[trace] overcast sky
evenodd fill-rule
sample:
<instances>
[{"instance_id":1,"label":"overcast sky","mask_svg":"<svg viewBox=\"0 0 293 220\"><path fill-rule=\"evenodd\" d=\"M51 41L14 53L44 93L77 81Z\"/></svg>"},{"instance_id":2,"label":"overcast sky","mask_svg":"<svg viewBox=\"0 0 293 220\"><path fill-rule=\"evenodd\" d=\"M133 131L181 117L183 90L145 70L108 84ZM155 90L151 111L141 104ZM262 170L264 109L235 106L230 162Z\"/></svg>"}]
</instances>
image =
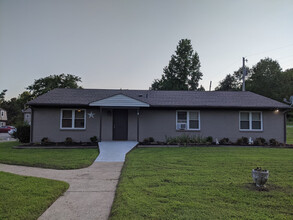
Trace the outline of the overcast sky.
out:
<instances>
[{"instance_id":1,"label":"overcast sky","mask_svg":"<svg viewBox=\"0 0 293 220\"><path fill-rule=\"evenodd\" d=\"M6 98L11 98L23 92L27 86L33 83L35 79L61 73L79 75L82 79L82 87L87 88L103 88L148 89L151 85L153 80L161 77L164 68L168 63L180 39L185 38L191 39L194 50L198 52L204 79L200 83L208 90L210 80L214 88L226 75L238 69L242 64L242 57L247 56L249 68L253 66L262 58L269 57L278 60L283 69L293 68L293 0L253 0L249 1L219 0L188 1L184 0L115 0L96 1L88 0L0 0L0 90L8 89Z\"/></svg>"}]
</instances>

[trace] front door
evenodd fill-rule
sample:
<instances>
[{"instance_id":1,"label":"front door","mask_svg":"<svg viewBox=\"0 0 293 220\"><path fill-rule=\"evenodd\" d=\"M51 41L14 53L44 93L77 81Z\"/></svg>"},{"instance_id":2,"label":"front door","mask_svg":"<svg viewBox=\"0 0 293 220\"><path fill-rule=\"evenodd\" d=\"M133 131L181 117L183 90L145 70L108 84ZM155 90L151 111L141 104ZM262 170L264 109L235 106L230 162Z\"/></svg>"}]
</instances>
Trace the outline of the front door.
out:
<instances>
[{"instance_id":1,"label":"front door","mask_svg":"<svg viewBox=\"0 0 293 220\"><path fill-rule=\"evenodd\" d=\"M128 138L128 110L116 109L114 109L113 112L113 140L127 140Z\"/></svg>"}]
</instances>

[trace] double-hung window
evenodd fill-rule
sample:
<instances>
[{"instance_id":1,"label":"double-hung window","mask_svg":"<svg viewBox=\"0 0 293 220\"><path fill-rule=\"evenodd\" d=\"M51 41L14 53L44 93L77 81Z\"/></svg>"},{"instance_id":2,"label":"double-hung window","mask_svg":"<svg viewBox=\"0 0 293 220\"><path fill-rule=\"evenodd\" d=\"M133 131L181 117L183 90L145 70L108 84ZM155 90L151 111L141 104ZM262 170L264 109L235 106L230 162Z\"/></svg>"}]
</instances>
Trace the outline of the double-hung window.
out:
<instances>
[{"instance_id":1,"label":"double-hung window","mask_svg":"<svg viewBox=\"0 0 293 220\"><path fill-rule=\"evenodd\" d=\"M181 110L176 112L176 129L179 130L200 130L200 112L198 111L185 111Z\"/></svg>"},{"instance_id":2,"label":"double-hung window","mask_svg":"<svg viewBox=\"0 0 293 220\"><path fill-rule=\"evenodd\" d=\"M86 121L86 113L84 109L62 109L61 112L61 117L60 128L63 129L85 129Z\"/></svg>"},{"instance_id":3,"label":"double-hung window","mask_svg":"<svg viewBox=\"0 0 293 220\"><path fill-rule=\"evenodd\" d=\"M263 129L262 124L262 112L258 112L254 111L250 112L246 111L244 112L240 112L239 114L239 118L240 124L239 126L240 130L249 131L262 131Z\"/></svg>"}]
</instances>

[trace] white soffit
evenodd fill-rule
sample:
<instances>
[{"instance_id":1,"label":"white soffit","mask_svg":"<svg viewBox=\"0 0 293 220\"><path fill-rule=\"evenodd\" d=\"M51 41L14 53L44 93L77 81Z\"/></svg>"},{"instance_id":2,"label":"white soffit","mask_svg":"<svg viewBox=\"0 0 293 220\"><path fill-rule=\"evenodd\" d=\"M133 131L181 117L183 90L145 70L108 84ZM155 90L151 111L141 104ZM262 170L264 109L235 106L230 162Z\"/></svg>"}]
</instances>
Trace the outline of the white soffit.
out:
<instances>
[{"instance_id":1,"label":"white soffit","mask_svg":"<svg viewBox=\"0 0 293 220\"><path fill-rule=\"evenodd\" d=\"M117 95L107 98L97 101L90 103L89 106L99 106L116 107L149 107L150 105L148 104L137 100L121 94L120 94L118 95Z\"/></svg>"}]
</instances>

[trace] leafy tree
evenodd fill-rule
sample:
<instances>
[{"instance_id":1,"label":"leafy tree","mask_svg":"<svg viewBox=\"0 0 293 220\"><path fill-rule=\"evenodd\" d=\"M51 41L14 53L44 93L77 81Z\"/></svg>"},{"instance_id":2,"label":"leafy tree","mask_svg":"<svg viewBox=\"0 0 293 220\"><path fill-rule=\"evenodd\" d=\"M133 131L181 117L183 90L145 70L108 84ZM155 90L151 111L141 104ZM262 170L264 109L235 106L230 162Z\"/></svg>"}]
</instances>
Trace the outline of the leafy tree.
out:
<instances>
[{"instance_id":1,"label":"leafy tree","mask_svg":"<svg viewBox=\"0 0 293 220\"><path fill-rule=\"evenodd\" d=\"M171 56L171 60L169 61L169 65L163 69L164 74L163 74L161 79L155 79L151 87L154 90L198 90L199 82L202 78L202 74L200 71L200 62L199 57L196 51L194 51L191 44L191 40L187 39L180 40L174 55ZM203 89L202 85L199 89Z\"/></svg>"},{"instance_id":2,"label":"leafy tree","mask_svg":"<svg viewBox=\"0 0 293 220\"><path fill-rule=\"evenodd\" d=\"M215 89L215 90L220 91L235 91L240 90L239 85L238 85L236 77L234 75L228 74L223 80L219 82L219 84Z\"/></svg>"},{"instance_id":3,"label":"leafy tree","mask_svg":"<svg viewBox=\"0 0 293 220\"><path fill-rule=\"evenodd\" d=\"M279 64L276 60L272 60L271 58L264 58L259 61L252 69L252 73L246 83L246 89L249 91L255 92L255 93L272 98L277 100L282 101L284 97L280 97L282 94L282 90L284 90L284 88L282 84L283 77L282 70Z\"/></svg>"},{"instance_id":4,"label":"leafy tree","mask_svg":"<svg viewBox=\"0 0 293 220\"><path fill-rule=\"evenodd\" d=\"M63 73L59 75L51 75L47 77L38 79L34 81L34 84L30 85L25 89L29 90L34 98L48 92L49 91L56 88L82 88L77 83L81 82L81 78L77 76L69 74L65 74Z\"/></svg>"},{"instance_id":5,"label":"leafy tree","mask_svg":"<svg viewBox=\"0 0 293 220\"><path fill-rule=\"evenodd\" d=\"M242 72L243 67L240 67L236 72L235 70L232 76L232 74L228 74L223 80L219 82L219 85L214 89L217 91L238 91L242 89L242 85L243 81L242 77L243 75L243 70ZM246 68L246 78L249 78L251 75L251 71L247 66Z\"/></svg>"},{"instance_id":6,"label":"leafy tree","mask_svg":"<svg viewBox=\"0 0 293 220\"><path fill-rule=\"evenodd\" d=\"M4 102L5 95L7 91L6 88L4 91L3 89L1 93L0 94L0 104Z\"/></svg>"}]
</instances>

